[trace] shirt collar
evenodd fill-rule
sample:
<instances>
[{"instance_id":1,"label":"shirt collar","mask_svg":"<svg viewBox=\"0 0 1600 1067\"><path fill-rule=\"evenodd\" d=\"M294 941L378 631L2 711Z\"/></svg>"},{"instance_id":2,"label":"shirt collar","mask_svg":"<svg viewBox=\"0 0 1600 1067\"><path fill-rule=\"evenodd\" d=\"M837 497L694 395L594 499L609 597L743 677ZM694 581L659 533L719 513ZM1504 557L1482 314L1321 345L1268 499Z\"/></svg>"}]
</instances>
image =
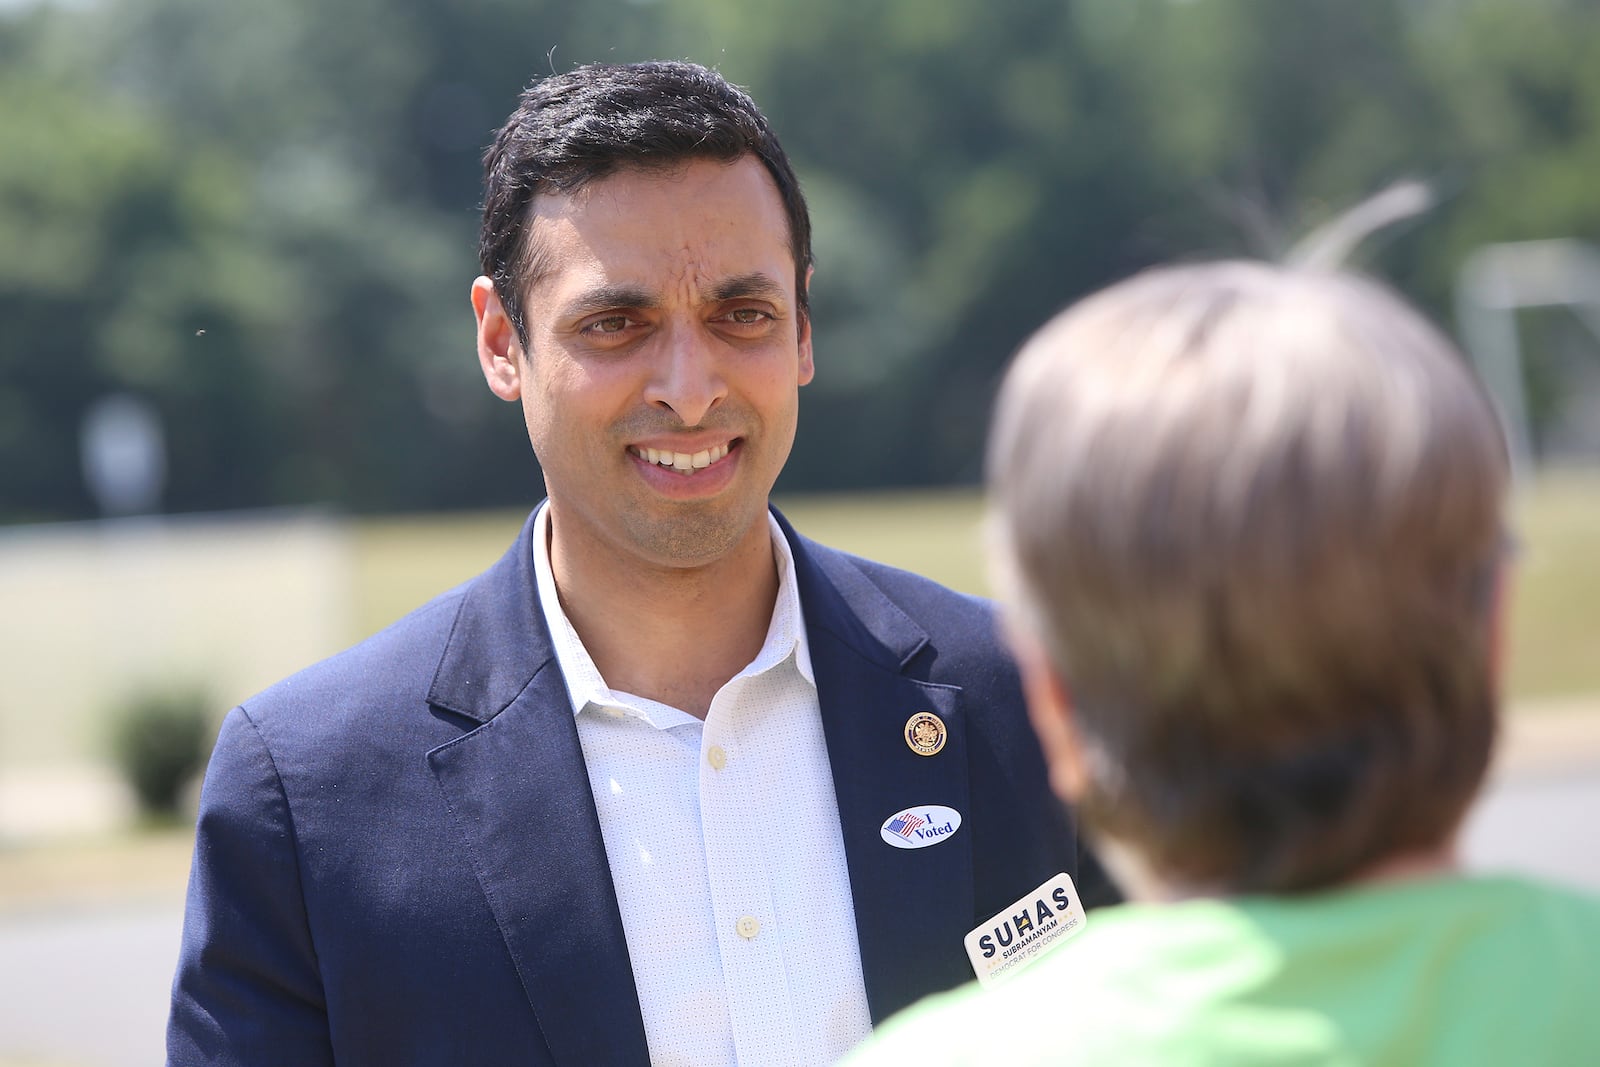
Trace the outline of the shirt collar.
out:
<instances>
[{"instance_id":1,"label":"shirt collar","mask_svg":"<svg viewBox=\"0 0 1600 1067\"><path fill-rule=\"evenodd\" d=\"M562 608L556 589L549 553L549 500L541 504L536 514L532 542L537 591L541 607L576 716L588 706L633 709L637 702L608 688ZM793 551L771 511L766 513L780 582L766 638L755 659L740 672L741 677L758 675L783 664L792 654L795 668L808 684L815 685L804 618L795 577Z\"/></svg>"}]
</instances>

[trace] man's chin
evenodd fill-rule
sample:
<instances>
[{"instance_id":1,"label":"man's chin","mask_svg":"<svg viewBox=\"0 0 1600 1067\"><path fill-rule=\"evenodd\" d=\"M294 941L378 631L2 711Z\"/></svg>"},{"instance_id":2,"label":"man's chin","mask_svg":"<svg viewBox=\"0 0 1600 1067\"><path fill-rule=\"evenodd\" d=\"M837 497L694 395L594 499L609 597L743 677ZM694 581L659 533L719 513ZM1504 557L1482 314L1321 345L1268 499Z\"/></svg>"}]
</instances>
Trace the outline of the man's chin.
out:
<instances>
[{"instance_id":1,"label":"man's chin","mask_svg":"<svg viewBox=\"0 0 1600 1067\"><path fill-rule=\"evenodd\" d=\"M734 510L722 501L675 502L662 514L647 520L629 522L629 538L637 547L642 557L674 569L699 569L715 565L728 559L753 536L752 532L758 525L764 529L766 522L766 508Z\"/></svg>"}]
</instances>

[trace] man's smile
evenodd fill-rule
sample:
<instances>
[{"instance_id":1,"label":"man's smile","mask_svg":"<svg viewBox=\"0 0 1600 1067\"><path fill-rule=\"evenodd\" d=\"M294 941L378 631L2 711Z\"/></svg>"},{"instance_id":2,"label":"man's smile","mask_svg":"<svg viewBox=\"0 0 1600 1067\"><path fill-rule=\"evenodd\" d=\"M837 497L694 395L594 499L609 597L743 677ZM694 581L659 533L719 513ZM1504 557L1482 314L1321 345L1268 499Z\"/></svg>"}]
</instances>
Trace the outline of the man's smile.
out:
<instances>
[{"instance_id":1,"label":"man's smile","mask_svg":"<svg viewBox=\"0 0 1600 1067\"><path fill-rule=\"evenodd\" d=\"M732 447L739 442L735 440L690 453L643 446L629 446L629 450L633 455L650 463L684 472L706 468L726 457Z\"/></svg>"}]
</instances>

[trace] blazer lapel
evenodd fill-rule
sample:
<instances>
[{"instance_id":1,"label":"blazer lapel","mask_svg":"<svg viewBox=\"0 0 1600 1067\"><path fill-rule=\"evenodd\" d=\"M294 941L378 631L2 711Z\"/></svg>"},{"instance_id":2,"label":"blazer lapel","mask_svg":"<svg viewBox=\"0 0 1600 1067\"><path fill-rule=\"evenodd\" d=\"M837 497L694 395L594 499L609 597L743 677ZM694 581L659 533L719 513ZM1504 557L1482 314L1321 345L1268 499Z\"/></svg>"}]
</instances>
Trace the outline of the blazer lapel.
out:
<instances>
[{"instance_id":1,"label":"blazer lapel","mask_svg":"<svg viewBox=\"0 0 1600 1067\"><path fill-rule=\"evenodd\" d=\"M927 643L927 636L842 556L798 538L785 526L796 555L796 566L851 881L860 952L871 1015L875 1025L931 988L954 986L973 977L961 940L979 919L974 915L973 851L970 834L960 832L927 847L901 850L886 843L880 829L897 811L938 804L965 814L969 809L968 752L961 689L919 681L903 674L905 664ZM933 757L914 754L903 737L908 718L926 710L938 715L948 731L945 747Z\"/></svg>"},{"instance_id":2,"label":"blazer lapel","mask_svg":"<svg viewBox=\"0 0 1600 1067\"><path fill-rule=\"evenodd\" d=\"M529 525L507 556L468 589L430 695L430 702L483 724L428 754L428 761L464 842L464 859L473 866L555 1062L567 1065L648 1062L648 1048L619 910L568 693L553 653L535 595Z\"/></svg>"}]
</instances>

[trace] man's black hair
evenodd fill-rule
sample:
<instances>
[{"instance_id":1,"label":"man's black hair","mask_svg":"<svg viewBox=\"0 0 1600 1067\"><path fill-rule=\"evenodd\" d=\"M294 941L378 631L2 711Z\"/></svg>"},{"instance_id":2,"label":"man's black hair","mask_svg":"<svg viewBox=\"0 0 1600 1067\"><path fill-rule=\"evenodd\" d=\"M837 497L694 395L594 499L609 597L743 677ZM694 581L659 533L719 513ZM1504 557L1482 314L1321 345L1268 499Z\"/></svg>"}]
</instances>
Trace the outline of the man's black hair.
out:
<instances>
[{"instance_id":1,"label":"man's black hair","mask_svg":"<svg viewBox=\"0 0 1600 1067\"><path fill-rule=\"evenodd\" d=\"M570 192L625 167L669 167L700 158L731 163L749 153L759 159L774 180L787 216L796 275L796 296L800 315L809 314L805 282L812 260L809 214L796 176L775 134L749 95L712 70L688 62L651 62L621 65L593 64L542 79L529 87L485 155L485 194L479 248L482 272L493 281L498 297L525 348L527 344L523 298L531 281L532 253L525 236L529 205L539 193Z\"/></svg>"}]
</instances>

